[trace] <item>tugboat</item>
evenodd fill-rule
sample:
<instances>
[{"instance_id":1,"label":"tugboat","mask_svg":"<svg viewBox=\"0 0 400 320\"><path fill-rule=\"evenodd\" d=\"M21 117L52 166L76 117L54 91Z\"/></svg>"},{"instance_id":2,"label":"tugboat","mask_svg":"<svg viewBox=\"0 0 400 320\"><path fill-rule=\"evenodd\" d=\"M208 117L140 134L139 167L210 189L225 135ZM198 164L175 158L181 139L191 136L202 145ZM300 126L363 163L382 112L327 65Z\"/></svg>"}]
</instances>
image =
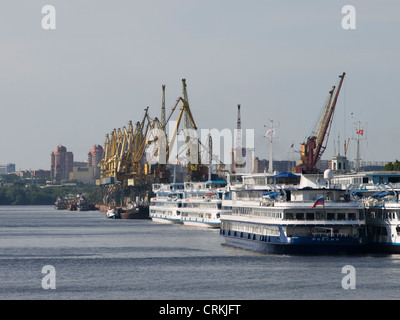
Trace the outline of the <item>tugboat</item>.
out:
<instances>
[{"instance_id":1,"label":"tugboat","mask_svg":"<svg viewBox=\"0 0 400 320\"><path fill-rule=\"evenodd\" d=\"M77 202L77 210L80 211L89 211L89 204L87 199L85 195L78 195L79 198Z\"/></svg>"},{"instance_id":2,"label":"tugboat","mask_svg":"<svg viewBox=\"0 0 400 320\"><path fill-rule=\"evenodd\" d=\"M112 219L116 219L120 218L120 214L118 209L114 207L110 207L107 211L106 213L106 217Z\"/></svg>"},{"instance_id":3,"label":"tugboat","mask_svg":"<svg viewBox=\"0 0 400 320\"><path fill-rule=\"evenodd\" d=\"M66 210L67 208L66 202L65 201L62 196L58 196L56 201L55 204L55 209L58 210Z\"/></svg>"}]
</instances>

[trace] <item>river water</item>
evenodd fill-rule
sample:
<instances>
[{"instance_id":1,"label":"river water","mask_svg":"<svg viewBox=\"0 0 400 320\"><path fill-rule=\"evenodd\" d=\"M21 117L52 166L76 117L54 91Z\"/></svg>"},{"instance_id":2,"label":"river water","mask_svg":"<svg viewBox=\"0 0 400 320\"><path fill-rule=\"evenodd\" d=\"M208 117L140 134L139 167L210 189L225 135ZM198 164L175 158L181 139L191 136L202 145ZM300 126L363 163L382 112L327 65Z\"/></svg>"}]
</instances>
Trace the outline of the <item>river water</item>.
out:
<instances>
[{"instance_id":1,"label":"river water","mask_svg":"<svg viewBox=\"0 0 400 320\"><path fill-rule=\"evenodd\" d=\"M47 300L86 299L131 300L204 300L315 299L400 299L400 255L348 256L296 256L263 254L227 247L218 230L207 230L174 225L157 224L149 220L135 220L107 219L104 213L98 211L82 212L57 211L51 206L0 206L0 299ZM356 289L345 289L341 284L347 274L342 272L342 268L348 265L354 267L352 282ZM54 270L41 272L44 266L51 266ZM52 284L54 288L45 287Z\"/></svg>"}]
</instances>

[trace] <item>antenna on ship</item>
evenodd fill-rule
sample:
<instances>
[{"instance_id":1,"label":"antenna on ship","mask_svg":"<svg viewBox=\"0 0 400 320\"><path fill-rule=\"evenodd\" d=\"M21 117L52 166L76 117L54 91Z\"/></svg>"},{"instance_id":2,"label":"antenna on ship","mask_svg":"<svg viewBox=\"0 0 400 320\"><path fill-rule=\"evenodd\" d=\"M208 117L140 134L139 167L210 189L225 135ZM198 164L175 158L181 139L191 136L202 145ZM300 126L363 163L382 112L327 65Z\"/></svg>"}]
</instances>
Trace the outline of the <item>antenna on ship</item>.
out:
<instances>
[{"instance_id":1,"label":"antenna on ship","mask_svg":"<svg viewBox=\"0 0 400 320\"><path fill-rule=\"evenodd\" d=\"M238 173L242 172L243 163L242 150L242 130L241 125L240 104L238 104L237 107L237 117L236 138L236 144L235 149L236 149L234 162L234 168L237 174Z\"/></svg>"},{"instance_id":2,"label":"antenna on ship","mask_svg":"<svg viewBox=\"0 0 400 320\"><path fill-rule=\"evenodd\" d=\"M361 136L364 136L364 130L361 126L361 121L355 121L353 117L353 113L351 113L351 116L356 126L355 132L356 134L356 139L355 137L357 147L356 148L356 157L355 161L356 161L355 167L355 171L358 172L359 172L360 160L360 144Z\"/></svg>"},{"instance_id":3,"label":"antenna on ship","mask_svg":"<svg viewBox=\"0 0 400 320\"><path fill-rule=\"evenodd\" d=\"M276 135L275 131L275 127L273 125L273 120L269 119L270 123L270 127L266 132L264 136L265 137L269 137L270 142L269 143L269 166L268 171L269 173L273 173L273 139ZM266 125L263 126L266 127Z\"/></svg>"}]
</instances>

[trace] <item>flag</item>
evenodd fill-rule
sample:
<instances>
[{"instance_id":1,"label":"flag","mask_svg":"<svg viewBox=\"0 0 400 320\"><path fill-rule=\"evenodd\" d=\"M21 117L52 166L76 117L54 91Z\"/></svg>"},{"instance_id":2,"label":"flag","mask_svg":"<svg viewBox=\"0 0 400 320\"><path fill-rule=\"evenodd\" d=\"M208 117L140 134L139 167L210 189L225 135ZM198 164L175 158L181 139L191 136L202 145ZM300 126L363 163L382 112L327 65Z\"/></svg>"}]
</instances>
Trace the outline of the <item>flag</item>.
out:
<instances>
[{"instance_id":1,"label":"flag","mask_svg":"<svg viewBox=\"0 0 400 320\"><path fill-rule=\"evenodd\" d=\"M314 208L318 205L324 205L324 197L320 197L320 198L316 200L316 201L312 206L312 208Z\"/></svg>"},{"instance_id":2,"label":"flag","mask_svg":"<svg viewBox=\"0 0 400 320\"><path fill-rule=\"evenodd\" d=\"M365 130L361 129L356 129L357 134L363 135L363 131Z\"/></svg>"},{"instance_id":3,"label":"flag","mask_svg":"<svg viewBox=\"0 0 400 320\"><path fill-rule=\"evenodd\" d=\"M275 137L275 131L274 129L271 129L267 130L267 131L264 136L266 137L271 136L271 137Z\"/></svg>"}]
</instances>

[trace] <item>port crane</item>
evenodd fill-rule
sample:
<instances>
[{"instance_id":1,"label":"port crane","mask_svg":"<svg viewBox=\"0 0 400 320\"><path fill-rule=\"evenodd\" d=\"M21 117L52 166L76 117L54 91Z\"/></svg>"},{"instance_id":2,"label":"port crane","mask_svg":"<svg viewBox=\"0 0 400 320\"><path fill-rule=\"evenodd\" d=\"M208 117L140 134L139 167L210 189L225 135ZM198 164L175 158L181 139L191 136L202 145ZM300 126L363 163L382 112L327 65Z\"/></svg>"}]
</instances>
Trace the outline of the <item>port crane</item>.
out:
<instances>
[{"instance_id":1,"label":"port crane","mask_svg":"<svg viewBox=\"0 0 400 320\"><path fill-rule=\"evenodd\" d=\"M307 141L301 144L300 159L299 163L294 169L294 173L318 173L319 171L316 166L326 148L327 143L335 109L337 101L342 85L345 75L344 71L343 74L339 76L340 80L337 90L334 85L329 92L328 98L324 107L321 118L317 124L316 128L307 139Z\"/></svg>"},{"instance_id":2,"label":"port crane","mask_svg":"<svg viewBox=\"0 0 400 320\"><path fill-rule=\"evenodd\" d=\"M165 152L165 157L162 162L155 165L150 166L149 172L159 181L164 181L169 179L170 173L167 169L166 165L171 157L171 153L176 142L180 127L183 119L183 135L185 135L185 140L186 146L191 146L186 149L186 156L188 157L189 161L187 168L187 172L190 180L193 181L202 179L207 173L207 167L201 164L198 139L191 135L197 128L194 118L189 106L189 102L187 90L186 79L182 79L183 97L178 97L167 118L165 115L165 86L163 86L162 113L162 119L166 119L161 122L161 129L160 134L164 135L163 140L161 137L157 137L153 140L148 142L148 144L155 143L159 143L154 154ZM166 126L177 109L179 112L177 120L171 136L167 142L166 133ZM161 141L164 141L164 146L160 145Z\"/></svg>"},{"instance_id":3,"label":"port crane","mask_svg":"<svg viewBox=\"0 0 400 320\"><path fill-rule=\"evenodd\" d=\"M106 140L104 146L103 158L100 162L100 180L99 184L103 186L103 199L105 204L110 202L119 203L122 197L129 194L142 195L148 193L149 179L146 175L145 168L144 154L149 140L150 133L154 127L158 126L160 129L161 125L157 118L151 119L148 113L148 107L147 107L142 121L137 121L134 128L131 120L128 123L128 128L124 127L121 129L114 129L110 135L106 134Z\"/></svg>"},{"instance_id":4,"label":"port crane","mask_svg":"<svg viewBox=\"0 0 400 320\"><path fill-rule=\"evenodd\" d=\"M119 128L106 135L104 146L103 158L100 162L100 177L99 184L102 188L104 203L118 203L122 197L128 193L142 194L149 191L152 182L168 182L170 174L167 165L182 122L184 127L182 131L185 137L186 155L189 160L187 171L190 181L203 180L207 175L207 166L201 164L199 149L200 142L193 134L197 127L190 109L186 85L186 79L182 79L183 91L183 97L178 98L169 115L165 117L165 84L163 87L161 121L156 118L152 119L149 115L147 106L143 119L133 126L132 121L128 121L128 127ZM167 141L166 126L176 110L179 110L178 118L169 141ZM154 148L145 154L146 149L153 147ZM154 165L154 157L159 157Z\"/></svg>"}]
</instances>

